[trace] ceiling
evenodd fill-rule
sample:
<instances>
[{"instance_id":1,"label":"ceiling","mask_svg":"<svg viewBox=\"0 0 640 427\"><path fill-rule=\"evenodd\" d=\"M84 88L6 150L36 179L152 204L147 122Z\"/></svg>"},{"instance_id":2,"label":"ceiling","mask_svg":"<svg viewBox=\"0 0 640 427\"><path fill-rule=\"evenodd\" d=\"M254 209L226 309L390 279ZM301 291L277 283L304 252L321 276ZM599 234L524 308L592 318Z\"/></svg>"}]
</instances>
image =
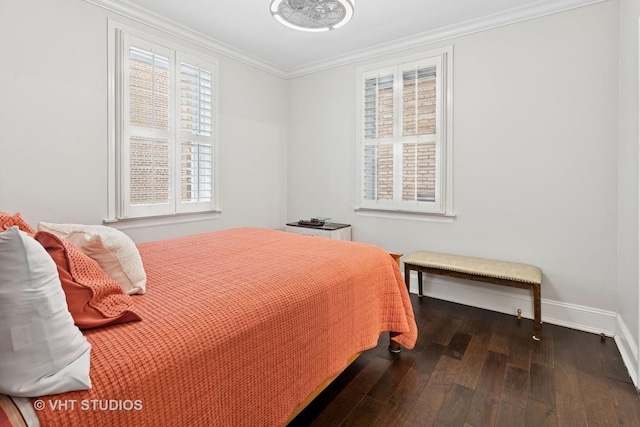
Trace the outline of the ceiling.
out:
<instances>
[{"instance_id":1,"label":"ceiling","mask_svg":"<svg viewBox=\"0 0 640 427\"><path fill-rule=\"evenodd\" d=\"M93 3L186 38L283 77L292 77L351 62L401 49L408 48L540 16L558 12L605 0L355 0L355 12L352 20L343 27L329 32L310 33L293 30L277 22L269 12L269 0L86 0Z\"/></svg>"}]
</instances>

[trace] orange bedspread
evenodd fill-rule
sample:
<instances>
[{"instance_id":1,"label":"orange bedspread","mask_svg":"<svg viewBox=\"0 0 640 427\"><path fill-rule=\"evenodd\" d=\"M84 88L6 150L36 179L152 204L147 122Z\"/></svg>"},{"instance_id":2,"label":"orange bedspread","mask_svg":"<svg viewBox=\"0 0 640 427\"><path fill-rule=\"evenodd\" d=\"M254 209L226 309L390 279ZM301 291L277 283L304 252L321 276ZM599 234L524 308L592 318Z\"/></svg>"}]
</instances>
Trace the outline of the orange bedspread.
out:
<instances>
[{"instance_id":1,"label":"orange bedspread","mask_svg":"<svg viewBox=\"0 0 640 427\"><path fill-rule=\"evenodd\" d=\"M241 228L138 245L148 277L147 294L133 297L143 321L84 331L92 346L91 365L92 390L45 397L45 410L38 413L43 426L173 426L276 426L284 423L293 409L322 381L342 370L350 356L376 345L381 331L401 332L396 341L411 349L418 335L408 295L398 267L386 251L371 245L304 236L257 228ZM66 410L52 407L56 400L66 403Z\"/></svg>"}]
</instances>

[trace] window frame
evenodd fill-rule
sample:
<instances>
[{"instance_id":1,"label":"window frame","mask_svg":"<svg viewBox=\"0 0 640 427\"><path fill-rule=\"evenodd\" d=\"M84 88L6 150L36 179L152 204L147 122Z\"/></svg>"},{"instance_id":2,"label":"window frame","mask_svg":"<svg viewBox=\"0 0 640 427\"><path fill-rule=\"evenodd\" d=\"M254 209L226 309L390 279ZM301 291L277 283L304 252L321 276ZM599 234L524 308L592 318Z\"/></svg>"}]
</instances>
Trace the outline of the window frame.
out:
<instances>
[{"instance_id":1,"label":"window frame","mask_svg":"<svg viewBox=\"0 0 640 427\"><path fill-rule=\"evenodd\" d=\"M357 193L356 213L387 215L426 219L439 217L453 218L453 163L452 159L453 131L453 46L443 48L360 67L356 69L357 93L357 186ZM403 71L433 63L436 67L436 91L439 105L436 110L436 177L435 198L433 202L415 200L408 202L402 200L402 183L400 179L402 175L402 152L403 144L411 143L412 138L402 136L402 125ZM365 82L377 75L381 77L393 72L393 96L394 108L393 137L381 144L391 144L393 148L394 194L392 200L367 200L365 188L365 168L366 146L379 146L381 139L368 142L365 133L366 122L365 113Z\"/></svg>"},{"instance_id":2,"label":"window frame","mask_svg":"<svg viewBox=\"0 0 640 427\"><path fill-rule=\"evenodd\" d=\"M221 211L219 207L218 163L218 87L219 65L218 59L150 34L139 29L109 20L108 25L108 206L106 223L113 223L143 220L159 224L166 220L190 221L189 216L198 221L204 214L208 217L217 216ZM154 45L171 55L170 64L173 74L170 83L172 94L169 100L169 111L172 115L171 122L170 158L171 168L170 200L168 209L132 209L128 202L127 173L129 162L125 129L128 119L128 96L125 81L127 77L126 66L129 46L128 40L132 38L148 45ZM180 126L180 75L181 61L193 66L210 69L212 76L212 129L210 138L211 152L211 189L212 193L210 201L202 202L181 201L181 162L180 149L184 133Z\"/></svg>"}]
</instances>

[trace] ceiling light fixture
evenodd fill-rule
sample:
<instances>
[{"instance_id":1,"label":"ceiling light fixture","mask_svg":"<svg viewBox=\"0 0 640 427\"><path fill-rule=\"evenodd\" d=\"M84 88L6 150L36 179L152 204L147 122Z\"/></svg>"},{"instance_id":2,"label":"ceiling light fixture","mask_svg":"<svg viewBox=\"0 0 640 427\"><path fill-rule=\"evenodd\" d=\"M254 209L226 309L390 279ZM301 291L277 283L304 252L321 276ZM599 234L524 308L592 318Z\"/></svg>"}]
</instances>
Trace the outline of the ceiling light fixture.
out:
<instances>
[{"instance_id":1,"label":"ceiling light fixture","mask_svg":"<svg viewBox=\"0 0 640 427\"><path fill-rule=\"evenodd\" d=\"M341 27L349 21L353 15L354 11L354 4L355 0L270 0L271 8L270 6L271 13L279 22L288 27L298 30L313 32L327 31Z\"/></svg>"}]
</instances>

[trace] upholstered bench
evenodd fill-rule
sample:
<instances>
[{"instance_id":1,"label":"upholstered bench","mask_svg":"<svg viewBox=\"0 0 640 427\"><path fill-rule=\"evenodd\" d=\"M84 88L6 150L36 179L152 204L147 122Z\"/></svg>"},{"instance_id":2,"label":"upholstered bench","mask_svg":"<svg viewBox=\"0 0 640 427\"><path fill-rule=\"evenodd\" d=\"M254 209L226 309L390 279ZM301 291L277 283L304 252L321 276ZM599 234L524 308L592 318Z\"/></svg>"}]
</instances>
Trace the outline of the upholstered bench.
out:
<instances>
[{"instance_id":1,"label":"upholstered bench","mask_svg":"<svg viewBox=\"0 0 640 427\"><path fill-rule=\"evenodd\" d=\"M405 283L409 289L411 269L417 271L418 275L419 296L423 295L423 286L422 273L447 276L524 289L529 289L533 291L535 333L533 337L536 341L541 339L541 294L542 272L540 268L532 265L456 255L424 251L418 251L404 259L405 271Z\"/></svg>"}]
</instances>

